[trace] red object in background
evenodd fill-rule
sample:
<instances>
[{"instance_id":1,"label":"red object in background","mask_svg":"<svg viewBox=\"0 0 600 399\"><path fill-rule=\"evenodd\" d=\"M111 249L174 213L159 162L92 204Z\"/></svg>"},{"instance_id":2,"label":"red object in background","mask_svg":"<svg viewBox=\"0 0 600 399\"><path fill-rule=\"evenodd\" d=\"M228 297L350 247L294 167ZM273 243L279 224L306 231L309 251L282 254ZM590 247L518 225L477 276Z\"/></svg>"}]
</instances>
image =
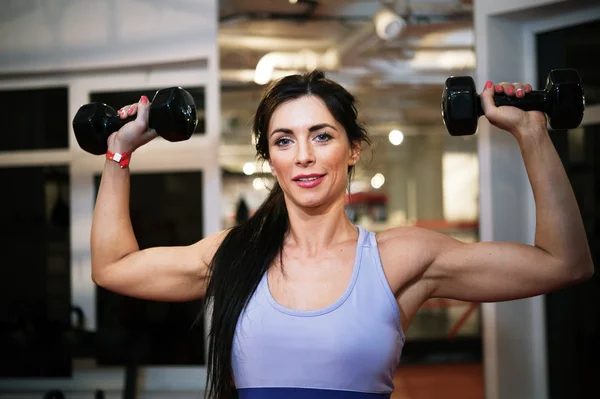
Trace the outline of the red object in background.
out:
<instances>
[{"instance_id":1,"label":"red object in background","mask_svg":"<svg viewBox=\"0 0 600 399\"><path fill-rule=\"evenodd\" d=\"M477 229L479 226L479 220L471 221L457 221L439 220L416 220L413 225L418 227L436 230L450 230L473 229Z\"/></svg>"},{"instance_id":2,"label":"red object in background","mask_svg":"<svg viewBox=\"0 0 600 399\"><path fill-rule=\"evenodd\" d=\"M370 204L368 205L377 204L381 204L385 205L388 201L388 197L387 194L382 193L360 192L358 193L346 194L345 199L345 204Z\"/></svg>"}]
</instances>

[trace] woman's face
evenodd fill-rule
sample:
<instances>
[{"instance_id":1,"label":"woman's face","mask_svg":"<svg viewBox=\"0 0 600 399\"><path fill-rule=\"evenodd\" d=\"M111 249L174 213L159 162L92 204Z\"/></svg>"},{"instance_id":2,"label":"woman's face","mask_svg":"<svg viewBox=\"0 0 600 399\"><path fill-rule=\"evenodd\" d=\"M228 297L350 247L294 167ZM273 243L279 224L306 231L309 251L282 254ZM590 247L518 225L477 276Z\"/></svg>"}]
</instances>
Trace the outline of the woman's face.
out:
<instances>
[{"instance_id":1,"label":"woman's face","mask_svg":"<svg viewBox=\"0 0 600 399\"><path fill-rule=\"evenodd\" d=\"M345 130L334 118L320 98L315 96L304 96L285 103L278 107L272 115L268 131L269 161L272 173L277 179L287 198L298 206L310 208L328 206L343 197L348 179L348 166L355 165L359 158L360 151L357 146L351 146Z\"/></svg>"}]
</instances>

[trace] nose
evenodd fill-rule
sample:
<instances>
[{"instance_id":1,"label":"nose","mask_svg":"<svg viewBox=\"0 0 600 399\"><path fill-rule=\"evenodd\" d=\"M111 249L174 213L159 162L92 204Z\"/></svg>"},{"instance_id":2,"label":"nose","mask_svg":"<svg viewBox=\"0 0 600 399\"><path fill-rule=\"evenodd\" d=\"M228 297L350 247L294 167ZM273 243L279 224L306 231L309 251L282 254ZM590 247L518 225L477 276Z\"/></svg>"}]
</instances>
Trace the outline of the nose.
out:
<instances>
[{"instance_id":1,"label":"nose","mask_svg":"<svg viewBox=\"0 0 600 399\"><path fill-rule=\"evenodd\" d=\"M312 147L309 143L302 142L301 141L297 147L297 150L295 158L295 164L303 167L307 167L315 163L315 157L314 152Z\"/></svg>"}]
</instances>

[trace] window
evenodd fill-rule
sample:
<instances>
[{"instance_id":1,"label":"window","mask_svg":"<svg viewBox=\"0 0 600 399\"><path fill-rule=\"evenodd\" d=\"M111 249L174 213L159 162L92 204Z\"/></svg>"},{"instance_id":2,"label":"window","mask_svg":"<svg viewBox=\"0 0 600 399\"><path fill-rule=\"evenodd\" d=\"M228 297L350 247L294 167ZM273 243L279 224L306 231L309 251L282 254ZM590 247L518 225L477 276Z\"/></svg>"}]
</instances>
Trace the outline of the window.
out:
<instances>
[{"instance_id":1,"label":"window","mask_svg":"<svg viewBox=\"0 0 600 399\"><path fill-rule=\"evenodd\" d=\"M135 356L143 365L204 365L204 334L203 301L194 301L186 303L168 303L130 298L97 287L97 327L98 348L96 356L100 365L125 365ZM203 235L202 190L202 172L170 172L168 173L132 174L131 181L130 211L133 229L141 249L158 246L168 246L189 245L201 239ZM95 175L95 186L98 191L100 176ZM197 318L197 324L192 328Z\"/></svg>"},{"instance_id":2,"label":"window","mask_svg":"<svg viewBox=\"0 0 600 399\"><path fill-rule=\"evenodd\" d=\"M31 89L5 90L0 92L0 108L2 116L4 134L0 144L0 151L32 150L45 149L66 149L68 145L68 130L70 121L68 119L68 90L64 88L45 88L41 89Z\"/></svg>"},{"instance_id":3,"label":"window","mask_svg":"<svg viewBox=\"0 0 600 399\"><path fill-rule=\"evenodd\" d=\"M70 182L68 166L37 166L33 167L0 168L0 181L12 190L6 190L0 198L0 218L6 229L0 244L3 261L0 271L0 377L54 377L71 375L71 341L69 336L71 304L70 287L70 209L69 196Z\"/></svg>"}]
</instances>

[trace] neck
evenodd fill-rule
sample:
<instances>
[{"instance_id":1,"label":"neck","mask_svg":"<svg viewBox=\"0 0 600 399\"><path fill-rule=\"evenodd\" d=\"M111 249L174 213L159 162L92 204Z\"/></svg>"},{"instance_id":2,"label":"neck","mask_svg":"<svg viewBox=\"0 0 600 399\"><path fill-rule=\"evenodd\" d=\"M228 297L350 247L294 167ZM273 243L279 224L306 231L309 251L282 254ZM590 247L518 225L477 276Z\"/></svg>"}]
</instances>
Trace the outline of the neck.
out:
<instances>
[{"instance_id":1,"label":"neck","mask_svg":"<svg viewBox=\"0 0 600 399\"><path fill-rule=\"evenodd\" d=\"M314 254L333 245L349 240L356 239L358 234L356 226L350 221L345 212L344 198L342 195L339 199L329 206L322 208L303 208L291 203L286 199L290 226L288 234L285 241L287 245L292 245L300 248L308 254Z\"/></svg>"}]
</instances>

